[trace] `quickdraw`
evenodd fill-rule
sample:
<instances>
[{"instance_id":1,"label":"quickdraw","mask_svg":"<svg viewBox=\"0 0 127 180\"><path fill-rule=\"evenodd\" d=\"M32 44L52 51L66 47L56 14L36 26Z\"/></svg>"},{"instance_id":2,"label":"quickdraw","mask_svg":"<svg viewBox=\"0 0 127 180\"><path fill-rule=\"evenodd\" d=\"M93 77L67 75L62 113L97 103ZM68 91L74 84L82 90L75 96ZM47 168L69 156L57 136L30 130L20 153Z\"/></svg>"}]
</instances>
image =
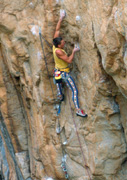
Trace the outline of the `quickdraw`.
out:
<instances>
[{"instance_id":1,"label":"quickdraw","mask_svg":"<svg viewBox=\"0 0 127 180\"><path fill-rule=\"evenodd\" d=\"M61 167L65 175L65 178L69 180L69 178L66 166L66 155L64 155L64 157L62 159Z\"/></svg>"},{"instance_id":2,"label":"quickdraw","mask_svg":"<svg viewBox=\"0 0 127 180\"><path fill-rule=\"evenodd\" d=\"M61 166L63 171L65 174L65 178L68 179L69 177L67 171L66 165L65 162L62 162Z\"/></svg>"},{"instance_id":3,"label":"quickdraw","mask_svg":"<svg viewBox=\"0 0 127 180\"><path fill-rule=\"evenodd\" d=\"M55 79L56 83L61 83L62 81L61 72L57 70L53 73L55 74Z\"/></svg>"}]
</instances>

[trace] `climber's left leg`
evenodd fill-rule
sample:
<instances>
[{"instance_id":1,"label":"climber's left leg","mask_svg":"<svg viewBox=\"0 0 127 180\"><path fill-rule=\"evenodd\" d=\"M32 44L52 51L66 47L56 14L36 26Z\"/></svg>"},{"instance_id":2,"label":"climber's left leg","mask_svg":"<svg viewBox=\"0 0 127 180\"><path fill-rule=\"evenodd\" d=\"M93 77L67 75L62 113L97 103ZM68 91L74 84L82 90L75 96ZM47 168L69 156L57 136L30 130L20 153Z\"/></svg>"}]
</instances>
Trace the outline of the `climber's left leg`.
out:
<instances>
[{"instance_id":1,"label":"climber's left leg","mask_svg":"<svg viewBox=\"0 0 127 180\"><path fill-rule=\"evenodd\" d=\"M70 87L72 91L72 99L74 103L76 110L76 114L80 116L85 117L88 115L86 114L85 114L83 110L80 109L79 105L78 96L78 92L77 88L73 79L68 73L64 72L65 79L66 85Z\"/></svg>"},{"instance_id":2,"label":"climber's left leg","mask_svg":"<svg viewBox=\"0 0 127 180\"><path fill-rule=\"evenodd\" d=\"M63 101L64 100L64 96L62 92L62 83L56 83L57 89L57 96L60 101Z\"/></svg>"}]
</instances>

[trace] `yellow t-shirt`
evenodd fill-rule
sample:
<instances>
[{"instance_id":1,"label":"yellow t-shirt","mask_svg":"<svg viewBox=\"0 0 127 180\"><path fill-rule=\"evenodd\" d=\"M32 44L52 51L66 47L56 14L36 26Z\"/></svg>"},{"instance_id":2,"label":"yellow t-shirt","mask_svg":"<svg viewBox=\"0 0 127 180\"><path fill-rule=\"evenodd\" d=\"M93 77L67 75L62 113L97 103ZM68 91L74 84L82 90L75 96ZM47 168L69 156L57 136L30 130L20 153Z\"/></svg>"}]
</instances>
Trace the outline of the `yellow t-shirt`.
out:
<instances>
[{"instance_id":1,"label":"yellow t-shirt","mask_svg":"<svg viewBox=\"0 0 127 180\"><path fill-rule=\"evenodd\" d=\"M69 72L68 63L61 59L57 57L55 51L58 49L62 50L66 55L66 52L62 49L58 48L56 48L53 44L53 54L55 62L55 67L56 69L60 69L62 72L62 68L64 72L64 68L65 70L67 67Z\"/></svg>"}]
</instances>

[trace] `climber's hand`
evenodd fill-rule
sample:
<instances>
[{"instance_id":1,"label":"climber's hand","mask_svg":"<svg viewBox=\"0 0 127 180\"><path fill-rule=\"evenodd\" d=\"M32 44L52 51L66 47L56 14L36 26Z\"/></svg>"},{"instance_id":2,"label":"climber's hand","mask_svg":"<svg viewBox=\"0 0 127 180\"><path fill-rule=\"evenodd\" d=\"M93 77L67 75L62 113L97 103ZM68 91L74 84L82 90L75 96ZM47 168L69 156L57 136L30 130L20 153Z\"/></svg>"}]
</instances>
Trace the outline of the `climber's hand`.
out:
<instances>
[{"instance_id":1,"label":"climber's hand","mask_svg":"<svg viewBox=\"0 0 127 180\"><path fill-rule=\"evenodd\" d=\"M64 19L66 15L65 10L60 10L60 19L63 20Z\"/></svg>"},{"instance_id":2,"label":"climber's hand","mask_svg":"<svg viewBox=\"0 0 127 180\"><path fill-rule=\"evenodd\" d=\"M79 47L75 47L73 50L73 52L75 52L80 51L80 48Z\"/></svg>"}]
</instances>

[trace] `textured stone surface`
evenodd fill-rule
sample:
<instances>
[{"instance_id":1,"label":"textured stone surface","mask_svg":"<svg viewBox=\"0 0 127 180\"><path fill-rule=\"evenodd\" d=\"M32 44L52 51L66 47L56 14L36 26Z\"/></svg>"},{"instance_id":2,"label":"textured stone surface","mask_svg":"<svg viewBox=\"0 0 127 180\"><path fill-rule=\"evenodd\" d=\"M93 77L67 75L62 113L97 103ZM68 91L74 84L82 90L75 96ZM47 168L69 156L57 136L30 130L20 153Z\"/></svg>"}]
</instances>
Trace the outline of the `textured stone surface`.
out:
<instances>
[{"instance_id":1,"label":"textured stone surface","mask_svg":"<svg viewBox=\"0 0 127 180\"><path fill-rule=\"evenodd\" d=\"M11 139L15 154L12 159L9 146L5 146L6 155L8 164L9 180L15 180L17 177L17 172L14 165L17 163L24 179L42 180L57 179L65 180L65 176L62 170L61 165L63 154L60 141L68 143L64 146L64 151L67 169L71 180L85 180L89 179L87 170L84 163L88 165L90 174L93 180L127 180L127 119L126 115L127 103L127 80L126 76L127 60L127 3L123 0L83 0L79 1L67 0L22 0L18 2L15 0L10 1L2 0L0 3L0 108L9 134L8 135ZM69 99L71 100L71 92L65 88L65 100L62 104L60 118L59 116L60 124L62 129L61 136L57 135L56 130L58 126L58 121L55 110L53 106L53 97L44 61L39 38L39 26L43 35L52 45L52 39L59 16L60 9L65 9L67 14L61 28L61 34L65 39L66 42L65 49L69 55L75 42L79 42L81 50L75 55L72 74L79 90L79 101L81 106L88 114L88 119L84 119L76 116L75 113L73 103L71 102L72 110L76 124L85 157L85 163L82 155L73 120L69 103ZM52 50L44 43L45 51L50 75L52 75L54 64L52 54ZM52 83L54 93L56 96L56 87ZM1 132L4 144L6 144L4 137ZM6 173L6 167L3 172ZM3 162L2 167L6 164ZM68 96L67 91L69 91L69 97ZM25 152L28 156L24 155Z\"/></svg>"},{"instance_id":2,"label":"textured stone surface","mask_svg":"<svg viewBox=\"0 0 127 180\"><path fill-rule=\"evenodd\" d=\"M0 136L0 168L1 166L0 171L0 176L1 180L2 178L6 180L8 180L9 174L9 168L8 163L6 157L4 145L2 141L2 139Z\"/></svg>"},{"instance_id":3,"label":"textured stone surface","mask_svg":"<svg viewBox=\"0 0 127 180\"><path fill-rule=\"evenodd\" d=\"M22 152L18 153L15 153L16 157L16 159L19 165L23 175L24 175L24 179L28 179L30 177L29 166L29 160L28 153L26 152Z\"/></svg>"}]
</instances>

